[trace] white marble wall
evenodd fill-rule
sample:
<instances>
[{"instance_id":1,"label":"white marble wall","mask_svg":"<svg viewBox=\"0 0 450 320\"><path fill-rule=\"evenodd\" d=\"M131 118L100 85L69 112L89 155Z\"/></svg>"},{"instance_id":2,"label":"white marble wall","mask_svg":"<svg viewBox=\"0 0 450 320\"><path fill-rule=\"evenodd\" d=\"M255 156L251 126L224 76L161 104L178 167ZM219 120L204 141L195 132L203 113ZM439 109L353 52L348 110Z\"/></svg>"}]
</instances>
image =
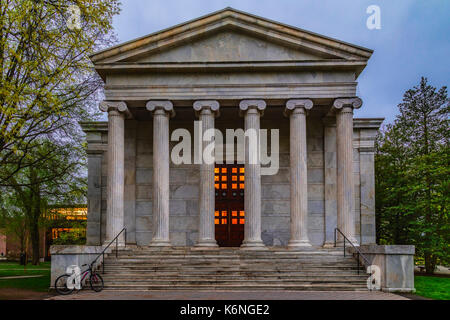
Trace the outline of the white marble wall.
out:
<instances>
[{"instance_id":1,"label":"white marble wall","mask_svg":"<svg viewBox=\"0 0 450 320\"><path fill-rule=\"evenodd\" d=\"M335 124L327 125L322 118L307 117L308 181L308 235L312 245L319 246L324 244L325 240L332 244L336 218L336 168L335 129ZM125 164L125 221L128 229L127 242L148 245L152 236L152 118L144 121L125 120L126 159ZM290 237L290 202L289 151L289 119L282 115L283 106L267 109L261 120L261 129L280 128L280 168L278 174L271 176L262 176L261 226L262 240L267 245L287 245ZM377 128L361 128L355 119L354 144L355 223L356 237L361 244L373 244L375 240L374 161L373 149L371 147ZM194 246L198 238L198 221L199 169L197 165L175 165L170 163L170 237L173 244L183 246ZM103 154L93 156L92 164L96 163L96 169L100 166L102 187L89 190L91 199L102 199L100 212L88 220L88 237L91 244L97 244L98 238L95 234L101 235L101 242L105 239L106 205L107 132L102 131L96 139L95 146L102 144ZM230 110L223 110L221 116L215 120L218 129L243 127L243 118L232 119L229 115ZM186 128L193 133L194 112L190 109L186 116L170 119L170 132L177 128ZM95 224L95 219L101 220L101 224ZM172 142L170 147L176 144Z\"/></svg>"}]
</instances>

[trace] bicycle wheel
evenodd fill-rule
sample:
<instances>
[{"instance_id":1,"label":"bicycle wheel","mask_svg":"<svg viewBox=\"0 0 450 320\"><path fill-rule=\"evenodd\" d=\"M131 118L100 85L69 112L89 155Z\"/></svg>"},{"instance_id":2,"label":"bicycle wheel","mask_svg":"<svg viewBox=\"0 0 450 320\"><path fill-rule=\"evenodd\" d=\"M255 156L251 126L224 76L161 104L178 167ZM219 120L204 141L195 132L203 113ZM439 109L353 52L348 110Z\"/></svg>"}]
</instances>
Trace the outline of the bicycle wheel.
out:
<instances>
[{"instance_id":1,"label":"bicycle wheel","mask_svg":"<svg viewBox=\"0 0 450 320\"><path fill-rule=\"evenodd\" d=\"M99 292L103 290L104 284L102 277L97 273L92 273L90 276L90 285L92 290L96 292Z\"/></svg>"},{"instance_id":2,"label":"bicycle wheel","mask_svg":"<svg viewBox=\"0 0 450 320\"><path fill-rule=\"evenodd\" d=\"M67 281L70 276L71 275L65 274L58 277L55 282L55 289L58 294L62 295L66 295L70 294L75 290L73 289L69 289L67 286Z\"/></svg>"}]
</instances>

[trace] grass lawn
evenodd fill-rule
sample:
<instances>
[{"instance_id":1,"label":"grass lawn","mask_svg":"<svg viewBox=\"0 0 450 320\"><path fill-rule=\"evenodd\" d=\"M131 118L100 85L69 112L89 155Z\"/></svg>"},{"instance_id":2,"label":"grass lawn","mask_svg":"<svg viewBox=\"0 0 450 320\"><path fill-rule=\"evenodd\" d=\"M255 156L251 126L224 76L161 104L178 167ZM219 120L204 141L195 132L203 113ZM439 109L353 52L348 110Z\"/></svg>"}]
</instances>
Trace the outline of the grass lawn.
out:
<instances>
[{"instance_id":1,"label":"grass lawn","mask_svg":"<svg viewBox=\"0 0 450 320\"><path fill-rule=\"evenodd\" d=\"M416 294L425 297L438 300L450 300L450 277L445 277L423 276L415 276L415 282Z\"/></svg>"},{"instance_id":2,"label":"grass lawn","mask_svg":"<svg viewBox=\"0 0 450 320\"><path fill-rule=\"evenodd\" d=\"M44 292L48 291L50 280L50 262L46 262L42 263L38 266L34 266L29 263L25 268L17 263L11 262L0 262L0 289L5 288L25 289L40 292ZM2 279L3 277L22 276L35 276L37 275L41 275L41 277L32 278L12 279Z\"/></svg>"}]
</instances>

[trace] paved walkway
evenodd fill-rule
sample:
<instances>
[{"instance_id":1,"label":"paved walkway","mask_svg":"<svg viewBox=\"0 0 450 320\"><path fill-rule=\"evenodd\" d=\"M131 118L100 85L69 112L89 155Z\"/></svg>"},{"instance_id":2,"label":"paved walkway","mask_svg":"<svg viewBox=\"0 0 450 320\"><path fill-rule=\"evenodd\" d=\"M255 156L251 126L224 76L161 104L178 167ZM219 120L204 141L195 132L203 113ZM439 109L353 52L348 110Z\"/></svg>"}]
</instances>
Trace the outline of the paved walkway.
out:
<instances>
[{"instance_id":1,"label":"paved walkway","mask_svg":"<svg viewBox=\"0 0 450 320\"><path fill-rule=\"evenodd\" d=\"M0 280L4 280L19 279L36 278L42 277L45 275L28 275L26 276L10 276L0 277Z\"/></svg>"},{"instance_id":2,"label":"paved walkway","mask_svg":"<svg viewBox=\"0 0 450 320\"><path fill-rule=\"evenodd\" d=\"M49 300L410 300L399 295L381 292L357 291L344 291L338 292L316 291L286 291L278 292L274 291L262 292L229 292L219 291L215 292L183 291L106 291L98 293L90 291L84 291L67 296L57 296L49 298Z\"/></svg>"}]
</instances>

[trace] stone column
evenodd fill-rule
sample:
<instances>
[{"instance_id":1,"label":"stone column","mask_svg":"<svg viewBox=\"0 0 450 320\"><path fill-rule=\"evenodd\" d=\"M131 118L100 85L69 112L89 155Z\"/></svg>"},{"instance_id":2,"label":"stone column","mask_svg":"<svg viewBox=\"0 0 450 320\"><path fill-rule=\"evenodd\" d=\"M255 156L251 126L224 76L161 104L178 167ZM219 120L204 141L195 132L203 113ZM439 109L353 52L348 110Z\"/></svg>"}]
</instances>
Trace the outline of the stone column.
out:
<instances>
[{"instance_id":1,"label":"stone column","mask_svg":"<svg viewBox=\"0 0 450 320\"><path fill-rule=\"evenodd\" d=\"M337 226L353 244L358 245L355 235L354 200L353 162L353 109L360 108L362 104L362 100L358 98L350 98L348 99L336 99L333 106L336 110L337 140ZM338 233L338 242L342 244L343 238Z\"/></svg>"},{"instance_id":2,"label":"stone column","mask_svg":"<svg viewBox=\"0 0 450 320\"><path fill-rule=\"evenodd\" d=\"M244 207L246 218L244 229L244 240L242 246L245 249L264 249L265 247L261 237L261 179L260 156L260 136L259 132L260 128L260 119L266 107L265 101L261 100L243 100L240 104L240 112L244 117L246 135L245 144L245 180L244 203Z\"/></svg>"},{"instance_id":3,"label":"stone column","mask_svg":"<svg viewBox=\"0 0 450 320\"><path fill-rule=\"evenodd\" d=\"M290 209L291 219L290 228L291 234L288 246L291 249L307 247L311 247L308 237L308 205L307 170L307 151L306 128L306 112L313 107L313 101L306 99L302 100L289 100L286 105L285 114L290 117Z\"/></svg>"},{"instance_id":4,"label":"stone column","mask_svg":"<svg viewBox=\"0 0 450 320\"><path fill-rule=\"evenodd\" d=\"M205 162L203 158L200 167L200 183L199 206L199 237L196 246L201 247L217 247L217 243L215 239L215 232L214 217L215 203L214 172L215 164L213 160ZM207 130L214 129L214 117L219 115L219 103L216 101L196 101L193 106L201 122L203 135ZM203 155L204 148L211 143L202 140L201 150Z\"/></svg>"},{"instance_id":5,"label":"stone column","mask_svg":"<svg viewBox=\"0 0 450 320\"><path fill-rule=\"evenodd\" d=\"M100 105L100 110L104 112L108 112L108 157L107 198L106 238L104 243L106 244L116 237L124 227L124 120L127 115L131 115L125 102L121 102L103 101ZM125 244L124 233L118 238L120 246Z\"/></svg>"},{"instance_id":6,"label":"stone column","mask_svg":"<svg viewBox=\"0 0 450 320\"><path fill-rule=\"evenodd\" d=\"M169 227L169 118L175 115L173 104L169 101L149 101L146 106L147 110L151 111L153 115L153 197L152 201L153 205L153 232L150 246L170 246Z\"/></svg>"}]
</instances>

